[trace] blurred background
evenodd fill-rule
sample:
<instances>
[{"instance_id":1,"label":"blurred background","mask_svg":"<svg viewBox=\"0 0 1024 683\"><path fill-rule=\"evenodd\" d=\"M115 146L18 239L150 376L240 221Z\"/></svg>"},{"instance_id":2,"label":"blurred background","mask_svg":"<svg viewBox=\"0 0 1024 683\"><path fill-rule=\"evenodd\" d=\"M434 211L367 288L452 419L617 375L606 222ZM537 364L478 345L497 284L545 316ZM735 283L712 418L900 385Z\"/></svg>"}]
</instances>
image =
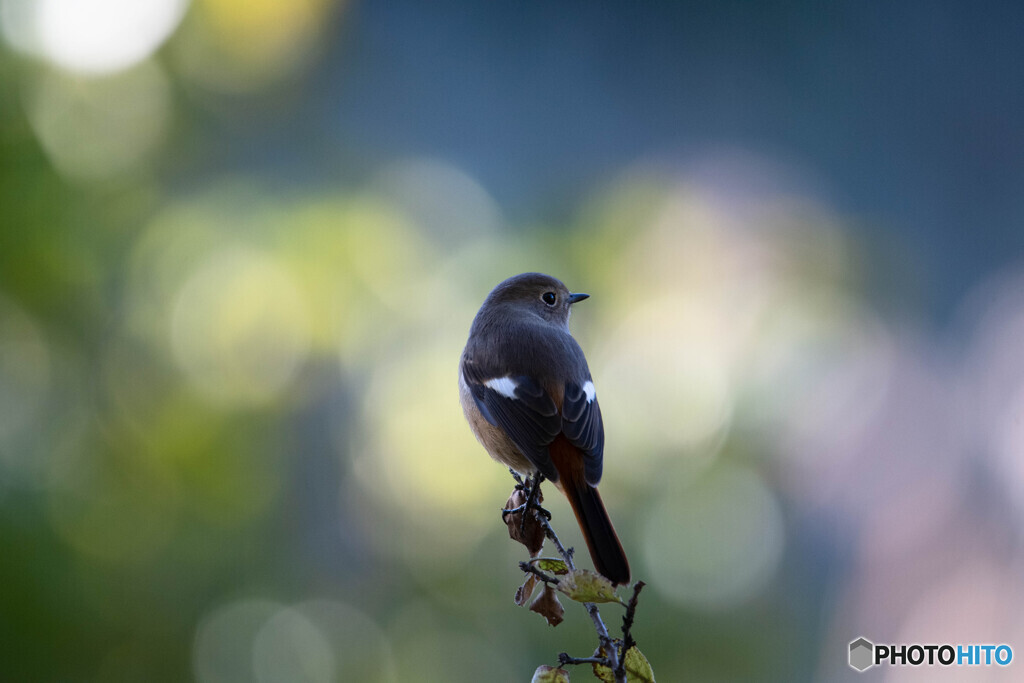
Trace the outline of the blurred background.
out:
<instances>
[{"instance_id":1,"label":"blurred background","mask_svg":"<svg viewBox=\"0 0 1024 683\"><path fill-rule=\"evenodd\" d=\"M1024 5L1015 2L655 3L614 8L607 4L298 0L0 0L0 678L6 681L523 681L562 650L585 657L596 643L584 611L571 605L557 630L512 601L524 555L498 517L513 482L473 439L457 405L457 363L473 314L493 284L520 271L543 270L592 295L571 321L597 383L607 434L604 496L644 590L634 633L661 681L856 680L846 663L847 642L1008 643L1024 654L1024 103ZM583 547L567 505L547 492L563 541ZM888 680L960 678L964 671L887 669ZM1007 680L1012 671L973 670L971 680Z\"/></svg>"}]
</instances>

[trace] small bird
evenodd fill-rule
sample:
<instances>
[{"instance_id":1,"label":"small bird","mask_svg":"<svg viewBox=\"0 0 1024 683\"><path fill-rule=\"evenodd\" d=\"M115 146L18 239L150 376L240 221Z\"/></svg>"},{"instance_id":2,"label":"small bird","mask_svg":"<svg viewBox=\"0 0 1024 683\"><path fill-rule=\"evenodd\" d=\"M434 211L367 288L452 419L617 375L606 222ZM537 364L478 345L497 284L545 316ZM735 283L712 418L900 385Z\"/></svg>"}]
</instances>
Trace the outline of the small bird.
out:
<instances>
[{"instance_id":1,"label":"small bird","mask_svg":"<svg viewBox=\"0 0 1024 683\"><path fill-rule=\"evenodd\" d=\"M495 460L526 476L539 473L554 483L567 497L577 519L597 571L616 585L627 584L631 576L628 561L597 489L602 472L604 438L603 423L594 385L583 351L567 328L571 306L590 295L570 292L560 280L540 273L524 273L503 281L490 292L473 321L460 364L460 397L464 413L478 440Z\"/></svg>"}]
</instances>

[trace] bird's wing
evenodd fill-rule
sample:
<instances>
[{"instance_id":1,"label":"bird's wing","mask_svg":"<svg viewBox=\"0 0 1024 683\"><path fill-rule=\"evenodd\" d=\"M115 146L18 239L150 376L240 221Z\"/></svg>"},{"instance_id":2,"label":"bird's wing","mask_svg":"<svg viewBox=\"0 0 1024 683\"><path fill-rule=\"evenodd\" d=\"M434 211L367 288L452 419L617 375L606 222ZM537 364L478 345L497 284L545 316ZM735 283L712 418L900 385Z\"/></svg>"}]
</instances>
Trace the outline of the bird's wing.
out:
<instances>
[{"instance_id":1,"label":"bird's wing","mask_svg":"<svg viewBox=\"0 0 1024 683\"><path fill-rule=\"evenodd\" d=\"M566 384L562 406L562 433L584 454L585 478L589 484L596 486L600 480L602 472L604 437L602 416L593 383L589 378L581 385L571 381Z\"/></svg>"},{"instance_id":2,"label":"bird's wing","mask_svg":"<svg viewBox=\"0 0 1024 683\"><path fill-rule=\"evenodd\" d=\"M553 481L558 481L558 475L547 448L562 429L562 418L554 401L536 380L526 375L494 377L483 377L471 361L463 361L463 375L478 409L489 423L502 429L513 443L544 476Z\"/></svg>"}]
</instances>

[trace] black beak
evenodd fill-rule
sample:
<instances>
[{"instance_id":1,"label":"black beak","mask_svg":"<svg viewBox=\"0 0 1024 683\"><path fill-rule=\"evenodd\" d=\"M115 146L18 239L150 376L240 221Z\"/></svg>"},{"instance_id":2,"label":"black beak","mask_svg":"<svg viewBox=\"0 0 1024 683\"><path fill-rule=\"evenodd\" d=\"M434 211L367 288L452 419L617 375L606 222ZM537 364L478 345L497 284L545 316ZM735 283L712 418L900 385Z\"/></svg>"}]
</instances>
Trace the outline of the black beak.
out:
<instances>
[{"instance_id":1,"label":"black beak","mask_svg":"<svg viewBox=\"0 0 1024 683\"><path fill-rule=\"evenodd\" d=\"M569 303L573 304L586 299L591 295L584 293L571 293L568 298Z\"/></svg>"}]
</instances>

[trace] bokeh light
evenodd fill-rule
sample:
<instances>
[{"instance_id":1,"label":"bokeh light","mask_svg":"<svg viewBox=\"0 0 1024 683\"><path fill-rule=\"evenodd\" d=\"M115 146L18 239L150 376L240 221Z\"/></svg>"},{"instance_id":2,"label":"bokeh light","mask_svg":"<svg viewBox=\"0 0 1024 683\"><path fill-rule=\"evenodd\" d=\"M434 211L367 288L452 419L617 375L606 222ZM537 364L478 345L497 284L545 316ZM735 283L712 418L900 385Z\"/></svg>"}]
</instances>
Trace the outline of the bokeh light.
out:
<instances>
[{"instance_id":1,"label":"bokeh light","mask_svg":"<svg viewBox=\"0 0 1024 683\"><path fill-rule=\"evenodd\" d=\"M199 682L238 683L255 680L253 642L267 621L287 608L283 605L266 600L250 599L241 600L217 607L204 617L197 629L192 651L194 676ZM323 638L317 632L316 636L322 642Z\"/></svg>"},{"instance_id":2,"label":"bokeh light","mask_svg":"<svg viewBox=\"0 0 1024 683\"><path fill-rule=\"evenodd\" d=\"M962 392L958 404L962 409L966 426L981 446L992 455L996 466L1004 476L1000 477L1014 501L1020 514L1024 513L1024 415L1024 360L1019 352L1020 342L1024 333L1024 274L1018 267L995 275L979 285L967 297L961 314L972 324L973 332L967 352L968 356L961 381Z\"/></svg>"},{"instance_id":3,"label":"bokeh light","mask_svg":"<svg viewBox=\"0 0 1024 683\"><path fill-rule=\"evenodd\" d=\"M259 599L244 599L219 607L204 618L197 632L193 652L193 663L196 679L202 682L263 681L307 681L313 683L352 679L363 681L395 681L395 666L390 644L385 634L370 618L345 603L323 599L310 600L290 606Z\"/></svg>"},{"instance_id":4,"label":"bokeh light","mask_svg":"<svg viewBox=\"0 0 1024 683\"><path fill-rule=\"evenodd\" d=\"M387 203L403 210L408 219L417 223L425 233L444 245L456 246L460 243L482 237L493 237L502 225L500 211L493 199L477 181L450 163L429 159L410 159L394 163L381 170L371 186L371 191L379 193Z\"/></svg>"},{"instance_id":5,"label":"bokeh light","mask_svg":"<svg viewBox=\"0 0 1024 683\"><path fill-rule=\"evenodd\" d=\"M189 79L206 88L231 93L251 91L291 76L308 64L317 50L317 46L335 8L335 0L302 0L285 5L273 0L195 0L191 14L176 42L173 51L174 61Z\"/></svg>"},{"instance_id":6,"label":"bokeh light","mask_svg":"<svg viewBox=\"0 0 1024 683\"><path fill-rule=\"evenodd\" d=\"M5 38L14 46L32 54L39 54L59 66L70 71L89 74L112 73L134 66L152 54L174 31L188 7L188 0L4 0L0 10Z\"/></svg>"},{"instance_id":7,"label":"bokeh light","mask_svg":"<svg viewBox=\"0 0 1024 683\"><path fill-rule=\"evenodd\" d=\"M263 254L234 250L214 254L187 278L178 295L171 319L171 341L176 359L195 387L214 400L230 404L264 402L286 387L304 362L309 344L308 315L304 301L288 273Z\"/></svg>"},{"instance_id":8,"label":"bokeh light","mask_svg":"<svg viewBox=\"0 0 1024 683\"><path fill-rule=\"evenodd\" d=\"M670 599L686 606L709 610L731 607L757 594L773 577L783 552L784 524L779 504L770 489L752 472L731 465L722 466L684 484L669 485L661 494L661 499L651 512L644 533L644 553L653 586Z\"/></svg>"},{"instance_id":9,"label":"bokeh light","mask_svg":"<svg viewBox=\"0 0 1024 683\"><path fill-rule=\"evenodd\" d=\"M88 79L52 72L45 74L27 96L26 109L31 124L50 160L59 171L70 179L85 181L105 180L143 171L165 141L170 124L170 87L161 69L153 63L143 63L130 70L100 78Z\"/></svg>"}]
</instances>

